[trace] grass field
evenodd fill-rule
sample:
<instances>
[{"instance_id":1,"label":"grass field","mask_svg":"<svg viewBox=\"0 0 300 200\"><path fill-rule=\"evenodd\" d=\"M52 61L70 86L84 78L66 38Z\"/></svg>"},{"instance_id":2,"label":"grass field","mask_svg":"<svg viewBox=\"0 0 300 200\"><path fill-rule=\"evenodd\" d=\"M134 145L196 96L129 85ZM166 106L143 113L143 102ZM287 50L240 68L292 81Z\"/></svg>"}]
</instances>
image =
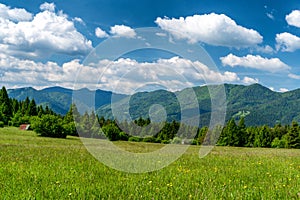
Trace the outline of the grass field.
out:
<instances>
[{"instance_id":1,"label":"grass field","mask_svg":"<svg viewBox=\"0 0 300 200\"><path fill-rule=\"evenodd\" d=\"M199 147L193 146L178 160L162 170L158 171L140 174L130 174L114 170L102 164L90 155L78 138L72 137L65 139L40 138L32 131L20 131L16 128L2 128L0 132L0 199L300 199L300 150L278 149L243 148L216 147L208 156L202 159L198 157ZM157 148L157 144L117 142L118 145L125 149L137 150Z\"/></svg>"}]
</instances>

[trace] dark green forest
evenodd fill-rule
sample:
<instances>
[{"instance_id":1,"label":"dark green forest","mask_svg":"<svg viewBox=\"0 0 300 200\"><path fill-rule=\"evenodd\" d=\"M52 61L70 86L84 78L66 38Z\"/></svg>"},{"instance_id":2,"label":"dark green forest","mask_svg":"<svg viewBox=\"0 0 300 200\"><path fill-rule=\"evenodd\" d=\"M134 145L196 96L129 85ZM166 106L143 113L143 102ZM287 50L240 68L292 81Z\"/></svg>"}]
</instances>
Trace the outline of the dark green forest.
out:
<instances>
[{"instance_id":1,"label":"dark green forest","mask_svg":"<svg viewBox=\"0 0 300 200\"><path fill-rule=\"evenodd\" d=\"M130 112L133 120L137 119L141 117L145 119L149 117L148 112L150 106L156 104L160 104L166 109L168 122L176 121L180 121L181 112L176 96L184 95L189 88L173 93L164 90L160 90L148 92L140 92L136 93L131 96L123 94L117 94L109 91L97 90L94 91L86 89L74 90L58 87L54 87L38 90L28 87L29 88L8 89L7 91L10 98L14 98L19 101L23 101L28 97L35 100L37 105L41 105L45 108L47 106L57 114L66 115L72 102L72 96L81 96L85 99L77 99L87 104L83 107L93 107L98 116L103 116L107 119L114 119L111 110L111 100L113 95L115 104L126 100L130 102ZM237 121L242 117L245 117L245 122L247 126L258 126L267 125L273 127L278 123L285 124L290 124L294 121L300 122L300 89L295 90L282 93L273 91L259 84L255 84L246 86L244 85L225 84L223 85L213 85L209 86L212 91L224 88L226 96L226 122L233 118ZM201 115L200 127L209 125L211 110L211 99L209 91L208 86L199 86L193 88L198 101ZM86 97L90 97L95 99L95 105L92 105L93 101L85 102ZM82 105L77 104L78 108L82 112Z\"/></svg>"},{"instance_id":2,"label":"dark green forest","mask_svg":"<svg viewBox=\"0 0 300 200\"><path fill-rule=\"evenodd\" d=\"M197 145L205 144L205 140L210 140L206 136L208 131L212 131L206 126L192 127L175 120L158 123L151 122L150 119L141 117L137 118L131 122L124 121L120 122L116 119L112 119L100 117L93 112L89 113L80 114L75 104L71 105L68 111L65 115L58 114L47 106L37 105L34 99L27 97L22 101L9 97L5 87L0 90L0 126L14 126L18 127L22 124L30 124L31 129L41 136L50 137L65 138L69 135L76 136L102 139L107 138L112 141L122 140L127 141L165 143L183 143ZM225 126L214 127L221 130L221 134L216 145L225 146L248 147L296 148L300 148L300 126L295 120L290 124L283 125L277 122L274 126L263 125L255 126L246 126L246 117L242 115L228 119Z\"/></svg>"}]
</instances>

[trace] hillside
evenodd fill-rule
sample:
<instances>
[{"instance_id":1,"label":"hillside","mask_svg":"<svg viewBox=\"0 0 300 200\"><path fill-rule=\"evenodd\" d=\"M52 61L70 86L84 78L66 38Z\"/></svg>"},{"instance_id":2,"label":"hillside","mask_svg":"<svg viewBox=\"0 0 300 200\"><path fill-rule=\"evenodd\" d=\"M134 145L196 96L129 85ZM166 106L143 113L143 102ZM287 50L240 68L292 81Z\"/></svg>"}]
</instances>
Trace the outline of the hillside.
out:
<instances>
[{"instance_id":1,"label":"hillside","mask_svg":"<svg viewBox=\"0 0 300 200\"><path fill-rule=\"evenodd\" d=\"M81 108L94 107L92 100L87 103L86 99L95 98L95 107L99 116L103 116L107 118L112 118L111 105L111 98L114 94L115 105L119 105L118 110L120 113L124 113L128 116L128 110L132 118L136 119L140 117L149 118L149 110L153 104L160 104L165 107L168 121L176 120L180 120L181 114L181 109L186 111L190 108L180 108L176 96L186 95L186 89L173 93L164 90L160 90L149 92L141 92L137 93L132 96L123 95L101 90L93 91L86 89L72 91L72 90L59 87L46 88L48 89L38 90L31 88L9 89L8 93L10 97L20 100L24 100L27 96L35 99L36 103L42 105L47 105L56 112L64 115L68 110L72 101L72 93L80 101L89 105L79 106ZM241 85L225 84L224 86L226 95L227 109L226 119L233 117L238 120L243 115L247 125L261 125L266 124L272 126L277 123L290 124L293 120L300 121L300 89L283 93L275 92L259 84L255 84L247 86ZM193 88L198 99L199 105L201 126L209 124L211 110L211 101L208 89L205 85ZM210 86L214 89L218 89L219 86ZM129 107L124 106L126 102L129 102ZM192 114L193 109L186 113ZM160 112L154 109L154 113ZM119 119L123 117L118 116Z\"/></svg>"},{"instance_id":2,"label":"hillside","mask_svg":"<svg viewBox=\"0 0 300 200\"><path fill-rule=\"evenodd\" d=\"M69 109L72 102L72 95L75 94L74 96L78 98L82 101L88 99L87 97L91 97L95 98L95 101L83 101L89 104L84 106L100 108L99 107L110 103L111 101L112 92L108 91L99 90L91 91L87 89L73 90L60 87L52 87L39 90L33 89L35 88L27 87L29 88L9 89L7 90L9 97L14 98L18 100L23 100L27 97L35 99L36 104L46 106L48 106L55 112L63 115L66 114ZM114 98L121 99L127 95L118 94L114 94Z\"/></svg>"},{"instance_id":3,"label":"hillside","mask_svg":"<svg viewBox=\"0 0 300 200\"><path fill-rule=\"evenodd\" d=\"M284 93L275 92L259 84L255 84L248 86L241 85L225 84L226 102L227 102L226 121L233 117L237 120L244 115L246 124L250 126L261 125L267 124L268 125L273 126L277 123L290 124L293 120L300 121L300 89ZM168 121L180 119L180 108L175 96L170 95L170 93L165 91L155 91L153 92L148 92L138 93L132 96L130 100L130 108L131 117L135 119L140 116L144 118L149 117L148 111L150 105L160 103L165 106L168 117ZM200 112L200 124L201 126L209 124L211 111L211 100L207 86L195 87L193 88L198 99ZM97 113L101 116L111 117L110 105L104 105L98 109ZM176 95L184 95L185 89L176 93ZM219 86L211 86L212 90L218 89Z\"/></svg>"}]
</instances>

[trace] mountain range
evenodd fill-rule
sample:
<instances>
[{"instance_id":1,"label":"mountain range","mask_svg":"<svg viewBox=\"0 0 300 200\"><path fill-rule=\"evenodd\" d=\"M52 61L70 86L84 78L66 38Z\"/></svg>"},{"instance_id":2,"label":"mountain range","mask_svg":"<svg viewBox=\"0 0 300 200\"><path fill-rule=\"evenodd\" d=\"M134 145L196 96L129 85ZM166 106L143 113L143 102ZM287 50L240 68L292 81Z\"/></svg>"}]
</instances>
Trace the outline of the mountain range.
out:
<instances>
[{"instance_id":1,"label":"mountain range","mask_svg":"<svg viewBox=\"0 0 300 200\"><path fill-rule=\"evenodd\" d=\"M56 112L63 115L68 111L72 102L72 97L74 102L83 102L84 106L79 104L79 110L82 112L88 108L94 107L98 115L107 118L112 118L120 115L110 108L118 108L120 113L135 119L140 117L148 119L150 110L153 116L165 115L168 121L181 119L181 112L185 112L180 107L180 103L176 97L186 96L188 88L174 93L163 90L159 90L148 92L139 92L131 96L123 94L116 94L109 91L98 90L92 91L87 89L73 90L60 87L53 87L39 90L29 87L25 88L13 89L8 89L8 95L12 98L23 100L27 97L34 98L37 104L42 105L47 105ZM243 115L246 125L267 125L272 126L278 123L285 124L289 124L294 120L300 122L300 89L282 93L273 91L259 84L255 84L247 86L243 85L224 84L224 88L226 96L226 121L233 117L238 121ZM200 126L208 125L211 115L211 97L212 93L209 88L217 89L221 87L217 85L215 86L200 86L192 88L197 98L199 104L200 120ZM161 113L161 106L165 108L165 113ZM193 109L187 105L184 110Z\"/></svg>"}]
</instances>

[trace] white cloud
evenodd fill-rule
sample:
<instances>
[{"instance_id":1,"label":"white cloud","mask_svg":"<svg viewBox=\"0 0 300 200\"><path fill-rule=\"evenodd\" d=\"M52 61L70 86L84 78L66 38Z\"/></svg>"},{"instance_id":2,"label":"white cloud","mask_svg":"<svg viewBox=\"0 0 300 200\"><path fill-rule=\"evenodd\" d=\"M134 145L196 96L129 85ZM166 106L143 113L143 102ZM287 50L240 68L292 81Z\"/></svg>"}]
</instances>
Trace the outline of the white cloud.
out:
<instances>
[{"instance_id":1,"label":"white cloud","mask_svg":"<svg viewBox=\"0 0 300 200\"><path fill-rule=\"evenodd\" d=\"M274 20L275 19L274 14L275 11L276 13L276 10L269 8L266 4L264 7L266 11L266 14L269 19Z\"/></svg>"},{"instance_id":2,"label":"white cloud","mask_svg":"<svg viewBox=\"0 0 300 200\"><path fill-rule=\"evenodd\" d=\"M283 63L280 59L276 58L272 58L268 59L269 58L264 58L258 55L248 55L243 57L239 57L232 54L220 58L221 61L224 66L227 65L232 67L239 66L261 70L266 71L273 72L286 71L290 70L290 68L287 64Z\"/></svg>"},{"instance_id":3,"label":"white cloud","mask_svg":"<svg viewBox=\"0 0 300 200\"><path fill-rule=\"evenodd\" d=\"M85 23L81 18L77 17L76 17L72 20L79 23L83 25L85 25Z\"/></svg>"},{"instance_id":4,"label":"white cloud","mask_svg":"<svg viewBox=\"0 0 300 200\"><path fill-rule=\"evenodd\" d=\"M95 35L99 38L104 38L109 36L106 32L101 29L102 28L97 27L95 30Z\"/></svg>"},{"instance_id":5,"label":"white cloud","mask_svg":"<svg viewBox=\"0 0 300 200\"><path fill-rule=\"evenodd\" d=\"M43 11L47 10L51 12L54 12L55 10L55 4L53 3L48 3L46 2L40 5L40 9Z\"/></svg>"},{"instance_id":6,"label":"white cloud","mask_svg":"<svg viewBox=\"0 0 300 200\"><path fill-rule=\"evenodd\" d=\"M155 22L160 28L169 32L177 39L187 39L190 43L203 42L211 45L218 46L222 46L240 48L250 47L259 44L263 41L263 37L256 31L252 29L248 29L236 24L236 22L227 16L223 14L218 14L212 13L210 14L189 16L185 18L181 17L179 19L173 18L172 19L166 18L162 18L158 17Z\"/></svg>"},{"instance_id":7,"label":"white cloud","mask_svg":"<svg viewBox=\"0 0 300 200\"><path fill-rule=\"evenodd\" d=\"M293 79L295 79L300 80L300 75L292 74L294 73L289 73L288 76L289 77Z\"/></svg>"},{"instance_id":8,"label":"white cloud","mask_svg":"<svg viewBox=\"0 0 300 200\"><path fill-rule=\"evenodd\" d=\"M286 15L286 18L285 18L288 24L293 26L298 27L300 28L300 10L293 10L290 14Z\"/></svg>"},{"instance_id":9,"label":"white cloud","mask_svg":"<svg viewBox=\"0 0 300 200\"><path fill-rule=\"evenodd\" d=\"M267 17L273 20L275 19L274 15L271 13L266 13Z\"/></svg>"},{"instance_id":10,"label":"white cloud","mask_svg":"<svg viewBox=\"0 0 300 200\"><path fill-rule=\"evenodd\" d=\"M257 78L253 78L249 77L245 76L247 77L244 77L242 81L243 83L248 85L249 84L259 83L259 80Z\"/></svg>"},{"instance_id":11,"label":"white cloud","mask_svg":"<svg viewBox=\"0 0 300 200\"><path fill-rule=\"evenodd\" d=\"M0 15L0 52L6 53L10 55L25 57L38 57L49 56L53 54L82 55L86 55L92 48L92 43L84 37L81 33L77 31L74 25L74 22L69 20L67 15L61 12L58 13L50 12L49 9L36 14L32 19L29 17L25 20L17 22L13 21L10 16ZM16 9L11 9L8 11L13 11ZM43 4L42 8L47 7ZM26 12L25 10L21 12Z\"/></svg>"},{"instance_id":12,"label":"white cloud","mask_svg":"<svg viewBox=\"0 0 300 200\"><path fill-rule=\"evenodd\" d=\"M286 88L281 88L280 87L279 92L287 92L290 91Z\"/></svg>"},{"instance_id":13,"label":"white cloud","mask_svg":"<svg viewBox=\"0 0 300 200\"><path fill-rule=\"evenodd\" d=\"M276 47L277 51L282 50L280 51L288 52L292 52L298 50L296 49L300 49L300 38L292 34L285 32L284 33L276 34Z\"/></svg>"},{"instance_id":14,"label":"white cloud","mask_svg":"<svg viewBox=\"0 0 300 200\"><path fill-rule=\"evenodd\" d=\"M110 28L110 32L113 36L118 37L134 38L136 35L136 33L131 27L123 25L116 25Z\"/></svg>"},{"instance_id":15,"label":"white cloud","mask_svg":"<svg viewBox=\"0 0 300 200\"><path fill-rule=\"evenodd\" d=\"M270 54L274 53L275 52L273 48L271 46L267 45L265 46L258 46L254 49L258 52Z\"/></svg>"},{"instance_id":16,"label":"white cloud","mask_svg":"<svg viewBox=\"0 0 300 200\"><path fill-rule=\"evenodd\" d=\"M162 37L166 37L168 35L166 33L162 33L158 32L157 34L156 32L156 35Z\"/></svg>"},{"instance_id":17,"label":"white cloud","mask_svg":"<svg viewBox=\"0 0 300 200\"><path fill-rule=\"evenodd\" d=\"M13 9L5 5L0 3L0 18L9 20L17 22L22 21L28 21L32 19L32 14L28 12L24 9L14 8Z\"/></svg>"},{"instance_id":18,"label":"white cloud","mask_svg":"<svg viewBox=\"0 0 300 200\"><path fill-rule=\"evenodd\" d=\"M75 89L85 87L92 89L100 88L105 90L109 90L121 93L133 93L135 90L148 84L160 85L172 91L179 90L185 88L204 84L230 82L236 82L240 80L236 73L230 72L221 73L213 70L198 61L193 62L189 60L177 57L166 59L162 59L152 62L138 62L135 60L121 58L115 61L107 60L101 60L97 63L86 66L82 65L79 60L75 60L59 65L53 62L41 63L24 59L20 59L0 53L0 83L10 88L15 87L33 86L37 88L41 88L58 85L65 87L73 87L76 79Z\"/></svg>"}]
</instances>

